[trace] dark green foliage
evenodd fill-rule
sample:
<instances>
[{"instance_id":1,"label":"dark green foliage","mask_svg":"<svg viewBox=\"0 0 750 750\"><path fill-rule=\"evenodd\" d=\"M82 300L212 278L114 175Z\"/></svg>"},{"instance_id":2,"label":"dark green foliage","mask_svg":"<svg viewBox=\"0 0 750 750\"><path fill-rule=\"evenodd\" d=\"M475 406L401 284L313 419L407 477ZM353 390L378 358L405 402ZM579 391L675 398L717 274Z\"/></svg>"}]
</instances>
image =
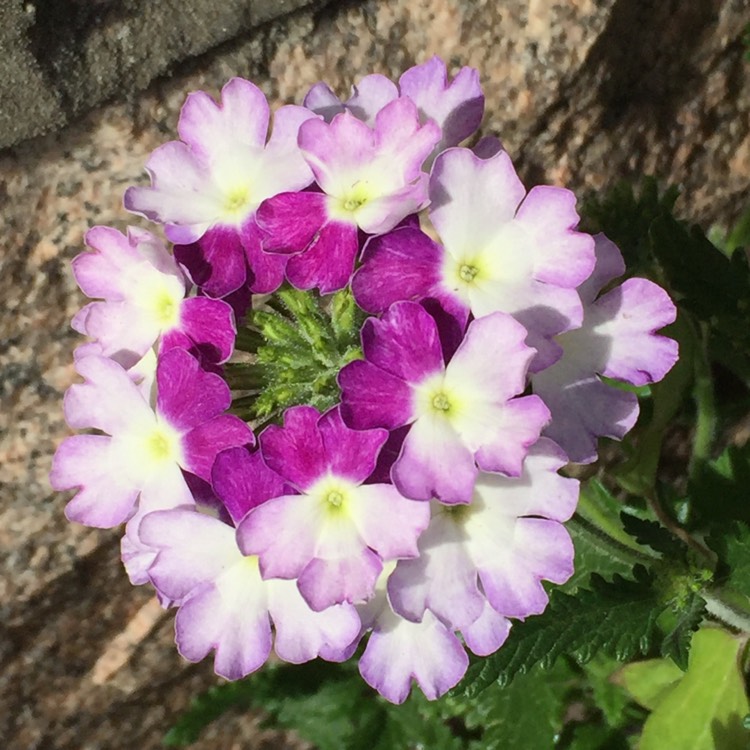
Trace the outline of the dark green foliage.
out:
<instances>
[{"instance_id":1,"label":"dark green foliage","mask_svg":"<svg viewBox=\"0 0 750 750\"><path fill-rule=\"evenodd\" d=\"M693 509L698 513L703 521L720 524L735 520L750 524L750 499L748 493L750 486L750 442L742 447L729 446L714 460L700 463L693 474L688 490Z\"/></svg>"},{"instance_id":2,"label":"dark green foliage","mask_svg":"<svg viewBox=\"0 0 750 750\"><path fill-rule=\"evenodd\" d=\"M475 696L494 682L504 685L510 683L517 674L527 672L537 664L549 668L560 655L570 655L579 663L584 663L597 654L604 654L623 661L648 652L658 635L656 620L666 606L653 586L653 579L642 566L636 566L633 579L617 575L609 582L597 575L590 576L591 589L579 589L575 596L556 590L551 593L549 605L543 614L514 625L508 640L500 650L486 659L471 666L461 686L468 696Z\"/></svg>"},{"instance_id":3,"label":"dark green foliage","mask_svg":"<svg viewBox=\"0 0 750 750\"><path fill-rule=\"evenodd\" d=\"M227 380L236 391L248 391L246 398L234 398L233 410L245 419L277 420L285 409L293 405L306 404L325 412L339 400L339 388L335 378L346 363L361 357L359 332L364 316L347 289L326 298L320 298L314 293L287 288L276 293L275 309L258 309L251 313L251 327L241 337L254 361L246 363L232 363L226 366Z\"/></svg>"},{"instance_id":4,"label":"dark green foliage","mask_svg":"<svg viewBox=\"0 0 750 750\"><path fill-rule=\"evenodd\" d=\"M619 246L630 274L637 275L645 269L652 269L652 253L649 238L649 230L656 217L671 215L676 201L679 195L679 190L673 186L660 193L657 181L651 177L645 177L636 192L631 184L621 183L604 196L590 199L583 204L582 213L587 231L603 232Z\"/></svg>"}]
</instances>

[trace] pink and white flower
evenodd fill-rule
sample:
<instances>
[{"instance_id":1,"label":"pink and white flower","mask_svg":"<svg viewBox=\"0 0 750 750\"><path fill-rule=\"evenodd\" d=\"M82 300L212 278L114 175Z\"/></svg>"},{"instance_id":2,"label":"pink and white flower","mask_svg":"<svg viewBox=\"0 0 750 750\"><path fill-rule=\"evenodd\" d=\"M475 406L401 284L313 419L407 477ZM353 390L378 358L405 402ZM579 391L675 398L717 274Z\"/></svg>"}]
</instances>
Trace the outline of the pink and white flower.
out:
<instances>
[{"instance_id":1,"label":"pink and white flower","mask_svg":"<svg viewBox=\"0 0 750 750\"><path fill-rule=\"evenodd\" d=\"M257 86L240 78L234 78L223 87L219 106L206 92L195 92L189 95L180 115L178 130L181 140L167 143L153 152L146 165L152 181L151 187L131 187L125 193L125 208L164 225L168 238L178 245L174 254L188 269L195 283L212 296L222 297L248 283L254 292L272 292L282 282L284 258L263 254L254 218L256 209L264 199L286 190L300 190L312 182L313 177L297 146L297 131L303 122L317 116L305 108L292 105L281 107L275 114L271 137L266 144L270 112L265 96Z\"/></svg>"},{"instance_id":2,"label":"pink and white flower","mask_svg":"<svg viewBox=\"0 0 750 750\"><path fill-rule=\"evenodd\" d=\"M445 150L436 160L430 178L430 217L443 243L439 245L416 227L406 227L370 240L363 254L363 264L353 279L352 288L358 303L368 312L380 313L395 301L434 298L465 321L470 313L477 318L499 311L510 313L530 331L529 344L541 348L537 341L578 326L582 319L582 304L575 289L591 274L594 265L593 238L575 230L578 220L573 193L560 187L538 186L526 193L506 151L484 159L463 148ZM533 364L534 369L541 369L561 353L546 345Z\"/></svg>"},{"instance_id":3,"label":"pink and white flower","mask_svg":"<svg viewBox=\"0 0 750 750\"><path fill-rule=\"evenodd\" d=\"M560 360L532 377L533 390L542 397L550 409L553 419L544 432L560 445L572 461L585 464L596 460L597 440L600 435L620 440L634 426L639 409L636 395L605 383L600 376L612 378L637 386L660 381L678 359L678 342L655 332L676 320L676 308L663 289L649 280L632 277L599 297L600 290L609 282L624 273L625 268L619 248L601 233L595 237L597 265L590 277L578 290L585 307L584 319L580 328L558 335L555 340L562 353Z\"/></svg>"},{"instance_id":4,"label":"pink and white flower","mask_svg":"<svg viewBox=\"0 0 750 750\"><path fill-rule=\"evenodd\" d=\"M293 580L265 579L260 575L258 557L244 555L238 548L233 527L215 518L187 509L151 512L141 521L140 534L143 543L156 550L155 559L149 570L150 579L163 598L180 604L175 623L177 649L188 661L199 662L215 650L214 667L217 674L231 680L240 678L258 669L268 658L273 645L278 658L291 663L301 663L319 656L332 661L339 661L347 657L349 644L360 634L360 620L352 605L339 604L318 612L310 609L301 596Z\"/></svg>"},{"instance_id":5,"label":"pink and white flower","mask_svg":"<svg viewBox=\"0 0 750 750\"><path fill-rule=\"evenodd\" d=\"M420 500L438 499L446 503L470 503L479 469L518 476L529 447L537 440L550 412L536 396L516 397L525 390L527 367L535 351L524 344L526 330L510 316L498 312L473 321L452 358L445 364L436 323L425 309L413 302L397 302L379 319L368 318L361 332L365 360L354 361L341 370L338 381L342 389L342 415L356 429L382 427L392 430L410 424L398 457L391 470L391 479L405 496Z\"/></svg>"},{"instance_id":6,"label":"pink and white flower","mask_svg":"<svg viewBox=\"0 0 750 750\"><path fill-rule=\"evenodd\" d=\"M399 562L388 582L389 597L395 612L410 620L419 621L428 609L453 629L472 632L471 627L480 617L491 618L487 605L504 618L522 618L545 611L548 599L541 580L564 583L573 572L573 545L562 523L572 517L578 498L578 480L560 476L556 471L567 463L567 458L551 440L542 437L528 452L520 478L481 473L476 481L472 503L464 506L447 506L433 501L431 524L419 539L420 557ZM492 644L485 644L483 652Z\"/></svg>"},{"instance_id":7,"label":"pink and white flower","mask_svg":"<svg viewBox=\"0 0 750 750\"><path fill-rule=\"evenodd\" d=\"M359 246L359 230L371 235L390 231L407 216L421 210L427 203L427 178L420 168L440 136L439 128L432 121L420 126L416 105L404 97L391 102L378 112L372 128L347 111L335 116L330 124L317 119L302 124L299 133L299 146L322 192L286 192L268 199L259 207L257 219L263 234L264 251L290 256L286 271L287 279L298 289L319 288L322 294L343 288L350 280Z\"/></svg>"},{"instance_id":8,"label":"pink and white flower","mask_svg":"<svg viewBox=\"0 0 750 750\"><path fill-rule=\"evenodd\" d=\"M96 527L114 527L129 519L138 505L139 511L195 504L182 473L182 469L208 480L215 455L225 448L255 442L251 430L238 418L224 413L231 403L230 390L219 376L202 370L196 359L182 349L172 349L160 358L157 369L157 402L154 410L125 370L113 360L97 356L82 357L75 365L86 382L71 386L65 396L65 413L69 426L80 429L93 428L106 434L73 435L62 442L54 457L50 480L55 490L79 489L66 508L66 515L70 520Z\"/></svg>"},{"instance_id":9,"label":"pink and white flower","mask_svg":"<svg viewBox=\"0 0 750 750\"><path fill-rule=\"evenodd\" d=\"M273 498L252 509L238 525L238 544L245 555L258 555L263 578L298 579L299 590L310 606L318 612L336 603L365 601L373 595L374 586L385 561L416 556L416 539L429 521L429 507L405 498L391 484L362 484L373 473L378 453L387 436L386 430L352 430L345 426L336 407L322 415L312 407L301 406L287 409L283 427L271 425L259 436L264 462L300 493Z\"/></svg>"},{"instance_id":10,"label":"pink and white flower","mask_svg":"<svg viewBox=\"0 0 750 750\"><path fill-rule=\"evenodd\" d=\"M128 369L137 364L157 342L161 353L175 347L186 348L208 363L223 363L232 355L236 333L235 322L231 307L223 301L200 297L187 297L189 283L166 247L150 232L130 227L126 236L111 228L99 226L88 231L85 242L95 251L80 254L72 262L74 276L86 296L102 299L85 306L73 319L73 328L97 341L96 353L114 359Z\"/></svg>"},{"instance_id":11,"label":"pink and white flower","mask_svg":"<svg viewBox=\"0 0 750 750\"><path fill-rule=\"evenodd\" d=\"M304 105L323 117L329 123L336 114L347 111L368 124L372 124L381 109L400 96L409 98L417 106L421 122L433 121L441 128L441 137L427 161L426 168L430 166L435 156L448 147L455 146L473 134L480 125L484 109L484 100L477 70L469 67L464 67L449 81L446 65L439 57L434 56L424 63L414 66L402 74L397 85L384 76L377 74L367 75L352 87L352 94L346 102L342 102L326 83L321 82L313 86L304 99Z\"/></svg>"}]
</instances>

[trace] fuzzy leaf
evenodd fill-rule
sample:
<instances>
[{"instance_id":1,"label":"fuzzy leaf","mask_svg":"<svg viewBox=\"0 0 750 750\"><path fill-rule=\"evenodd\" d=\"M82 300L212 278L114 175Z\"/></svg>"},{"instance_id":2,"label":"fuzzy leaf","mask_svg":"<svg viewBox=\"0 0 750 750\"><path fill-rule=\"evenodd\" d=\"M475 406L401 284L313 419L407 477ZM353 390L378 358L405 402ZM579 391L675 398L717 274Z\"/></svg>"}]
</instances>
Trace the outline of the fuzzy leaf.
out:
<instances>
[{"instance_id":1,"label":"fuzzy leaf","mask_svg":"<svg viewBox=\"0 0 750 750\"><path fill-rule=\"evenodd\" d=\"M567 696L571 685L573 672L564 662L558 662L551 670L543 671L538 667L523 675L519 675L513 683L503 688L496 684L466 704L470 707L464 719L468 727L483 730L479 746L484 750L505 750L509 748L522 748L526 750L547 750L553 747L555 738L562 728Z\"/></svg>"},{"instance_id":2,"label":"fuzzy leaf","mask_svg":"<svg viewBox=\"0 0 750 750\"><path fill-rule=\"evenodd\" d=\"M616 575L610 583L596 575L591 576L591 590L580 590L573 596L557 590L552 592L549 606L543 614L514 625L508 640L498 652L486 659L472 665L458 689L470 696L476 695L493 683L509 684L518 673L526 673L536 665L548 668L563 654L571 655L578 663L584 663L599 653L624 661L649 650L657 634L656 621L665 606L651 585L651 578L641 566L634 569L635 580Z\"/></svg>"}]
</instances>

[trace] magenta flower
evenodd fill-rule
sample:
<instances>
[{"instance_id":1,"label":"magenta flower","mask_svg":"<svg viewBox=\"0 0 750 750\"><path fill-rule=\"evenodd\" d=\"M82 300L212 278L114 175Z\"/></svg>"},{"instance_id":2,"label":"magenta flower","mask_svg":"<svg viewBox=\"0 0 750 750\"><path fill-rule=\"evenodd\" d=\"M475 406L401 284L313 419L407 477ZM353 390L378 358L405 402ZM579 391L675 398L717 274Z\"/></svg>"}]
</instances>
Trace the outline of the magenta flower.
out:
<instances>
[{"instance_id":1,"label":"magenta flower","mask_svg":"<svg viewBox=\"0 0 750 750\"><path fill-rule=\"evenodd\" d=\"M471 505L452 507L433 502L431 524L419 539L420 557L399 562L388 583L389 598L395 611L410 620L419 621L428 609L454 630L469 630L480 617L491 618L487 605L501 616L521 618L544 611L549 600L541 580L564 583L573 572L573 545L562 523L574 513L578 497L578 481L558 475L556 471L567 463L567 458L551 440L543 438L530 448L520 478L481 473L477 480ZM485 644L480 653L489 653Z\"/></svg>"},{"instance_id":2,"label":"magenta flower","mask_svg":"<svg viewBox=\"0 0 750 750\"><path fill-rule=\"evenodd\" d=\"M416 539L429 522L429 510L425 505L406 499L391 484L362 484L373 471L379 451L387 436L386 430L352 430L345 426L336 407L322 416L312 407L300 406L286 410L283 427L271 425L261 435L261 450L266 464L300 493L267 500L250 511L238 526L238 543L244 554L259 556L261 575L265 578L298 578L299 591L313 609L320 611L335 603L364 601L371 597L384 561L416 556Z\"/></svg>"},{"instance_id":3,"label":"magenta flower","mask_svg":"<svg viewBox=\"0 0 750 750\"><path fill-rule=\"evenodd\" d=\"M618 389L601 381L601 375L638 386L660 381L678 359L678 342L654 333L675 320L676 308L662 288L647 279L631 278L601 296L599 292L608 282L624 273L625 268L619 248L603 235L595 236L597 264L591 276L578 290L584 304L585 314L581 327L558 336L556 342L563 352L561 360L532 377L533 390L542 397L552 413L552 421L544 431L565 450L572 462L589 463L595 461L598 436L620 439L634 426L639 410L636 394Z\"/></svg>"},{"instance_id":4,"label":"magenta flower","mask_svg":"<svg viewBox=\"0 0 750 750\"><path fill-rule=\"evenodd\" d=\"M180 606L175 621L176 641L179 652L189 661L198 662L215 650L214 666L216 673L228 679L238 679L256 670L267 660L272 646L280 659L293 663L302 663L318 656L337 662L348 656L348 647L360 632L360 620L353 606L345 604L336 605L319 612L311 610L302 598L293 581L261 578L257 557L243 555L238 548L233 527L217 519L188 509L174 509L150 513L141 521L140 535L143 542L158 551L148 573L157 590L165 600L177 602Z\"/></svg>"},{"instance_id":5,"label":"magenta flower","mask_svg":"<svg viewBox=\"0 0 750 750\"><path fill-rule=\"evenodd\" d=\"M230 390L219 376L203 371L196 359L182 349L172 349L159 359L156 379L158 391L156 407L152 408L124 369L114 361L96 356L81 358L75 365L86 382L71 386L65 396L65 413L69 426L81 429L94 428L106 434L75 435L64 440L56 452L50 476L51 485L58 490L79 489L65 509L70 520L96 527L114 527L127 520L138 505L140 511L194 504L182 473L182 469L208 480L215 455L225 448L255 442L251 430L238 418L224 413L231 402Z\"/></svg>"},{"instance_id":6,"label":"magenta flower","mask_svg":"<svg viewBox=\"0 0 750 750\"><path fill-rule=\"evenodd\" d=\"M529 446L535 443L550 414L540 399L534 396L513 398L525 390L527 367L535 351L525 345L526 330L508 315L495 313L473 321L451 361L444 363L436 322L419 304L403 301L392 305L380 320L369 318L361 331L365 360L353 361L338 374L342 392L342 412L347 422L357 429L384 427L391 430L410 424L399 455L390 472L393 482L405 496L420 500L440 499L444 503L470 503L478 469L518 476Z\"/></svg>"},{"instance_id":7,"label":"magenta flower","mask_svg":"<svg viewBox=\"0 0 750 750\"><path fill-rule=\"evenodd\" d=\"M527 194L504 150L484 160L466 148L447 150L436 159L430 179L430 217L443 242L439 245L418 229L407 227L370 240L363 255L363 263L351 285L357 301L367 312L380 313L396 300L438 299L449 311L459 311L465 320L470 312L478 318L496 311L510 313L530 331L529 343L540 348L536 341L580 325L583 310L576 289L590 274L594 266L593 238L575 231L578 221L573 193L562 188L537 186ZM535 371L550 363L560 352L547 346L534 363ZM404 259L409 258L408 270L404 271Z\"/></svg>"},{"instance_id":8,"label":"magenta flower","mask_svg":"<svg viewBox=\"0 0 750 750\"><path fill-rule=\"evenodd\" d=\"M291 105L280 108L275 114L273 131L266 145L270 113L265 96L258 87L246 80L234 78L223 87L219 106L206 92L195 92L189 95L180 115L178 129L181 140L170 142L156 149L145 166L151 177L152 187L131 187L125 193L125 207L129 210L164 224L168 238L178 245L174 253L187 267L195 283L213 297L225 296L248 282L252 290L260 293L274 291L282 281L284 258L263 254L254 218L256 209L265 198L286 190L299 190L312 183L312 174L297 148L297 133L301 123L316 116L305 108Z\"/></svg>"},{"instance_id":9,"label":"magenta flower","mask_svg":"<svg viewBox=\"0 0 750 750\"><path fill-rule=\"evenodd\" d=\"M400 98L391 102L378 112L372 128L347 112L337 115L330 124L318 119L308 121L299 128L299 145L322 192L289 192L274 196L263 203L258 210L257 221L263 233L263 249L269 252L291 255L286 270L288 280L299 289L319 288L322 294L344 288L350 279L359 247L358 231L377 234L389 231L407 216L420 210L427 203L426 176L421 170L421 166L440 136L439 128L432 122L420 126L416 107L409 99Z\"/></svg>"},{"instance_id":10,"label":"magenta flower","mask_svg":"<svg viewBox=\"0 0 750 750\"><path fill-rule=\"evenodd\" d=\"M88 231L85 242L95 251L80 254L73 261L73 273L82 291L90 297L103 299L86 305L73 320L75 330L94 338L98 344L97 353L114 359L129 370L158 342L161 352L177 346L190 350L209 363L224 363L232 354L236 332L232 308L223 301L200 297L186 298L187 280L175 261L161 242L148 232L130 226L126 237L115 229L99 226Z\"/></svg>"}]
</instances>

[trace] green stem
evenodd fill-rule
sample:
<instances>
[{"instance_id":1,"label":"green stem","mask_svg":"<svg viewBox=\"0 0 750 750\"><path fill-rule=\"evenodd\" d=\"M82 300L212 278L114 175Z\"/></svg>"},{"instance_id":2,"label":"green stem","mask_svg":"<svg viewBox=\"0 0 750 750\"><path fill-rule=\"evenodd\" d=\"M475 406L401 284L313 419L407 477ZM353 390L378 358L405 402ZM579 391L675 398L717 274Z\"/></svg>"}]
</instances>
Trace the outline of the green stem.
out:
<instances>
[{"instance_id":1,"label":"green stem","mask_svg":"<svg viewBox=\"0 0 750 750\"><path fill-rule=\"evenodd\" d=\"M695 369L693 395L696 406L696 426L691 459L689 469L689 474L692 478L699 466L710 459L715 435L717 419L714 385L711 373L708 352L708 335L705 324L701 326L700 345L696 349L694 363Z\"/></svg>"},{"instance_id":2,"label":"green stem","mask_svg":"<svg viewBox=\"0 0 750 750\"><path fill-rule=\"evenodd\" d=\"M743 633L750 633L750 612L743 609L732 603L728 602L721 592L714 590L705 590L701 592L701 596L706 603L706 609L708 613L725 624Z\"/></svg>"}]
</instances>

